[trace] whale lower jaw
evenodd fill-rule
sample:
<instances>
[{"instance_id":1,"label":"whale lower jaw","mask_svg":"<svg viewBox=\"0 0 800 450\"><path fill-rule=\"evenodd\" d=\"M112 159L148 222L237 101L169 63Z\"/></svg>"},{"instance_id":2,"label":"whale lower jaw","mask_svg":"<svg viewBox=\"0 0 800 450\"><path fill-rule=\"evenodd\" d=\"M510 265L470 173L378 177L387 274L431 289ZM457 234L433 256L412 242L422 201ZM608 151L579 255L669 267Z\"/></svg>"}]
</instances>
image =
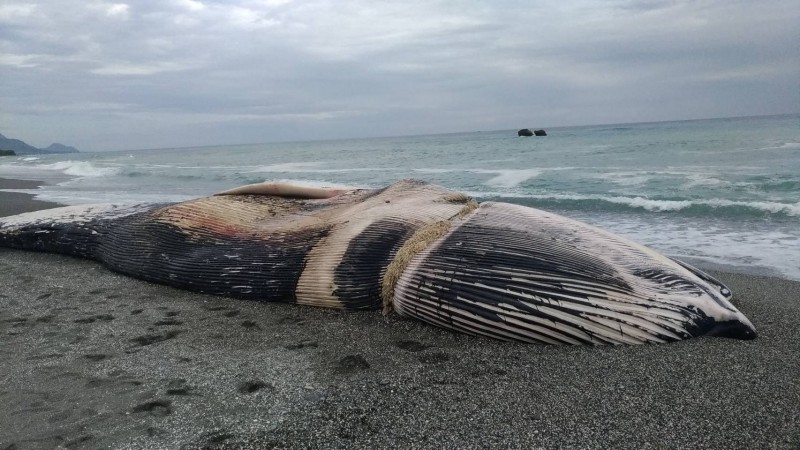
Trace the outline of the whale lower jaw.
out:
<instances>
[{"instance_id":1,"label":"whale lower jaw","mask_svg":"<svg viewBox=\"0 0 800 450\"><path fill-rule=\"evenodd\" d=\"M482 203L476 212L454 225L447 235L433 243L413 260L398 282L393 303L397 312L452 330L507 340L553 344L635 344L668 342L706 335L753 339L756 335L754 327L729 301L730 291L720 283L688 265L671 260L646 247L583 223L543 211L513 204Z\"/></svg>"},{"instance_id":2,"label":"whale lower jaw","mask_svg":"<svg viewBox=\"0 0 800 450\"><path fill-rule=\"evenodd\" d=\"M757 332L750 322L746 318L745 321L739 320L731 320L723 322L718 322L704 335L711 336L744 340L754 340L757 336Z\"/></svg>"}]
</instances>

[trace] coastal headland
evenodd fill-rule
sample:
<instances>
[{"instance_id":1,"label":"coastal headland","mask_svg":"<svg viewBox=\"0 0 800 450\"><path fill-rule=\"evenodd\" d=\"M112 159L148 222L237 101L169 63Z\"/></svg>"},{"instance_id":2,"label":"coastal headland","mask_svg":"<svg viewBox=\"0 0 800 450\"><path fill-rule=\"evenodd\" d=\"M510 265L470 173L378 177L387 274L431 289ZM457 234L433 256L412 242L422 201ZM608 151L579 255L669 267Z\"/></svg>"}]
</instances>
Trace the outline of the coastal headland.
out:
<instances>
[{"instance_id":1,"label":"coastal headland","mask_svg":"<svg viewBox=\"0 0 800 450\"><path fill-rule=\"evenodd\" d=\"M392 315L385 319L377 312L344 312L201 295L117 275L97 263L58 255L0 249L0 420L0 448L365 448L388 447L441 448L798 448L800 438L800 282L717 271L712 274L733 288L735 305L753 321L760 335L755 341L703 338L663 345L606 347L568 347L515 344L458 334ZM54 206L25 194L0 191L0 217ZM0 189L33 189L37 182L0 180Z\"/></svg>"}]
</instances>

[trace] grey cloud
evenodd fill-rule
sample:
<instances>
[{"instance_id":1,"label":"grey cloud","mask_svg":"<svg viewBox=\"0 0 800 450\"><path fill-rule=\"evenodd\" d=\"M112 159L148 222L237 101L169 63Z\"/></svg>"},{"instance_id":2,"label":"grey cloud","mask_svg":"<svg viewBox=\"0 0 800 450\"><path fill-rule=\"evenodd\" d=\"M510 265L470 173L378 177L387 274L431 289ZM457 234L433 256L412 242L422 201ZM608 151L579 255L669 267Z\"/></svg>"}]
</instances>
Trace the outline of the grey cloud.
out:
<instances>
[{"instance_id":1,"label":"grey cloud","mask_svg":"<svg viewBox=\"0 0 800 450\"><path fill-rule=\"evenodd\" d=\"M619 1L545 2L351 2L252 0L224 1L177 0L105 1L50 0L35 3L7 0L0 8L0 118L4 134L44 145L56 139L94 150L425 133L513 127L535 123L545 126L796 112L800 101L795 79L800 72L799 40L800 7L794 1L754 2Z\"/></svg>"}]
</instances>

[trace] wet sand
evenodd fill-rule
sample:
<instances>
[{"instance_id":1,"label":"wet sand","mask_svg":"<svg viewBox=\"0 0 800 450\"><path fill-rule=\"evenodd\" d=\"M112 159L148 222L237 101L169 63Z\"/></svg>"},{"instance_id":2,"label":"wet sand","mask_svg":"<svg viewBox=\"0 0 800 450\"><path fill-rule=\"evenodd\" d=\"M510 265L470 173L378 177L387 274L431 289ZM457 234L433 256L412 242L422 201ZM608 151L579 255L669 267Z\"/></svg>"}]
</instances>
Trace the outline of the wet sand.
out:
<instances>
[{"instance_id":1,"label":"wet sand","mask_svg":"<svg viewBox=\"0 0 800 450\"><path fill-rule=\"evenodd\" d=\"M57 203L35 200L31 195L24 193L0 191L0 217L61 206ZM17 180L0 178L0 190L5 189L19 189L30 190L35 189L44 183L30 180Z\"/></svg>"},{"instance_id":2,"label":"wet sand","mask_svg":"<svg viewBox=\"0 0 800 450\"><path fill-rule=\"evenodd\" d=\"M800 283L773 278L713 272L735 291L734 303L753 321L761 336L751 342L706 337L664 345L620 347L561 347L515 344L456 334L394 315L385 319L377 312L342 312L201 295L132 279L109 271L97 263L56 255L0 249L0 448L376 448L799 448L800 432ZM8 193L0 193L0 217L40 206L23 201L7 202Z\"/></svg>"}]
</instances>

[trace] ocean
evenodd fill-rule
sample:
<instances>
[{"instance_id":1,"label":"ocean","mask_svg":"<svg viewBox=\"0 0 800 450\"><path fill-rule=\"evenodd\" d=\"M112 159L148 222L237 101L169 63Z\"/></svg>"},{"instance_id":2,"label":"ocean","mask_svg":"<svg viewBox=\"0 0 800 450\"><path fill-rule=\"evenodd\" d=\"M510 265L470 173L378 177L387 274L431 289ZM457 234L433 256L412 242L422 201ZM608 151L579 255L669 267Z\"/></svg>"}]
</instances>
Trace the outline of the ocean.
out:
<instances>
[{"instance_id":1,"label":"ocean","mask_svg":"<svg viewBox=\"0 0 800 450\"><path fill-rule=\"evenodd\" d=\"M419 136L90 153L5 157L0 160L0 177L42 180L51 184L29 191L39 199L69 204L167 202L188 200L240 185L265 181L286 181L316 186L346 186L377 188L404 178L420 179L465 192L481 200L505 201L548 210L621 234L667 254L705 267L800 280L800 115L778 116L549 128L547 137L517 138L516 129Z\"/></svg>"}]
</instances>

